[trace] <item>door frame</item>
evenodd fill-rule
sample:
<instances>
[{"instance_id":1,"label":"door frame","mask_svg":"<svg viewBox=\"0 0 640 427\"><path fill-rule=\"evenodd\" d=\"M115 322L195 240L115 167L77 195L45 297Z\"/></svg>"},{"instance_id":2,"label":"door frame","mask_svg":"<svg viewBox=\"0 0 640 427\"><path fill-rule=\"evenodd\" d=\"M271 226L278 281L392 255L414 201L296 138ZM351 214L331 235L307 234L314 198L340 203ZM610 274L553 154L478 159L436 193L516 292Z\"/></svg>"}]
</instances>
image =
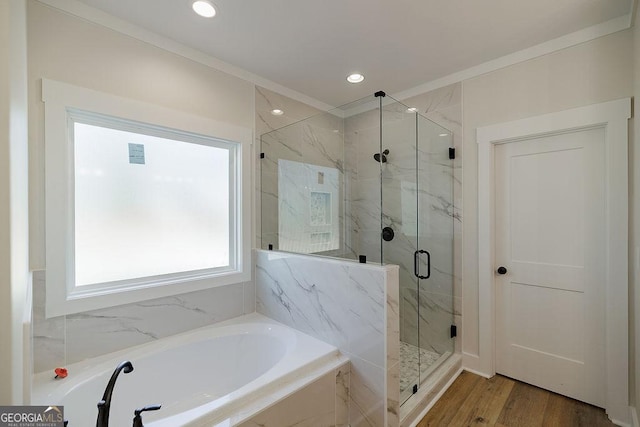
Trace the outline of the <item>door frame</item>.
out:
<instances>
[{"instance_id":1,"label":"door frame","mask_svg":"<svg viewBox=\"0 0 640 427\"><path fill-rule=\"evenodd\" d=\"M631 115L631 98L626 98L548 114L477 128L478 160L478 264L479 274L478 313L479 349L478 356L465 354L465 365L481 374L491 377L496 374L495 367L495 249L494 146L527 139L597 127L605 128L605 170L606 188L605 203L606 229L606 316L605 339L606 399L605 410L612 421L627 425L631 419L628 395L629 382L628 369L628 157L628 120Z\"/></svg>"}]
</instances>

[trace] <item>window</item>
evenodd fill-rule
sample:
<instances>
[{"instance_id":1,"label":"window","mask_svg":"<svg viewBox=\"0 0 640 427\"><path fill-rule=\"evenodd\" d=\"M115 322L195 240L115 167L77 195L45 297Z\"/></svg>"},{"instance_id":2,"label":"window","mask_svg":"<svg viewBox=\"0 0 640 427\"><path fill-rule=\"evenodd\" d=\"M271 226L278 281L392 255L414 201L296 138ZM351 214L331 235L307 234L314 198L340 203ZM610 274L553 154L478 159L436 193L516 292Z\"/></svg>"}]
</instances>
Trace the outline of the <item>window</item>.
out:
<instances>
[{"instance_id":1,"label":"window","mask_svg":"<svg viewBox=\"0 0 640 427\"><path fill-rule=\"evenodd\" d=\"M226 269L234 267L233 247L234 210L230 200L234 186L235 144L215 139L175 134L168 130L158 130L113 119L74 112L70 113L74 151L74 200L75 286L94 286L98 284L195 271ZM164 138L150 134L165 134ZM122 130L136 127L136 131Z\"/></svg>"},{"instance_id":2,"label":"window","mask_svg":"<svg viewBox=\"0 0 640 427\"><path fill-rule=\"evenodd\" d=\"M47 316L54 316L181 293L249 279L249 209L242 209L242 201L247 199L248 181L243 163L247 156L250 132L200 118L182 115L159 108L51 81L44 81L46 158L47 182L46 188Z\"/></svg>"}]
</instances>

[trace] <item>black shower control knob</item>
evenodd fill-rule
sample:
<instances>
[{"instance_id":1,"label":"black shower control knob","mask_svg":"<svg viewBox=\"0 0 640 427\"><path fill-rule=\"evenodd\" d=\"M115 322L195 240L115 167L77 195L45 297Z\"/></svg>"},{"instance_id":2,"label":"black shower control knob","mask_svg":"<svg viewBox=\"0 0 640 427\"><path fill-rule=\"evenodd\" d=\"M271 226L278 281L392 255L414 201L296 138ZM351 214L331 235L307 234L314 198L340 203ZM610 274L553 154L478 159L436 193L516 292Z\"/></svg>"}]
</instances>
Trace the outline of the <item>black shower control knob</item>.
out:
<instances>
[{"instance_id":1,"label":"black shower control knob","mask_svg":"<svg viewBox=\"0 0 640 427\"><path fill-rule=\"evenodd\" d=\"M507 269L503 266L499 266L501 267L498 267L497 272L498 274L503 275L507 273Z\"/></svg>"},{"instance_id":2,"label":"black shower control knob","mask_svg":"<svg viewBox=\"0 0 640 427\"><path fill-rule=\"evenodd\" d=\"M383 240L388 241L389 241L393 240L395 234L393 229L390 227L384 227L382 231L382 236Z\"/></svg>"}]
</instances>

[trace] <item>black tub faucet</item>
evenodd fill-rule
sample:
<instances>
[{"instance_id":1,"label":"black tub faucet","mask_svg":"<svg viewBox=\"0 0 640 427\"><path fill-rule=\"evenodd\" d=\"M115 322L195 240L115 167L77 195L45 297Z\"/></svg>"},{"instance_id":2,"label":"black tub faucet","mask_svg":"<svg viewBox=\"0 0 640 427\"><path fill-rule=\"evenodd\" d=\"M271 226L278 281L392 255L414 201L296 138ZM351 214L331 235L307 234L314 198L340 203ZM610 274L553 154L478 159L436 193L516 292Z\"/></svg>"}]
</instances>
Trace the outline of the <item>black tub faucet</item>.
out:
<instances>
[{"instance_id":1,"label":"black tub faucet","mask_svg":"<svg viewBox=\"0 0 640 427\"><path fill-rule=\"evenodd\" d=\"M96 427L109 427L109 414L112 395L117 378L122 370L126 374L133 371L133 367L130 361L123 361L117 366L112 375L105 390L102 400L97 404L98 410L98 415L96 423Z\"/></svg>"},{"instance_id":2,"label":"black tub faucet","mask_svg":"<svg viewBox=\"0 0 640 427\"><path fill-rule=\"evenodd\" d=\"M142 408L136 409L134 412L133 427L144 427L143 425L141 416L142 412L149 411L155 411L160 409L161 405L157 404L155 405L149 405Z\"/></svg>"}]
</instances>

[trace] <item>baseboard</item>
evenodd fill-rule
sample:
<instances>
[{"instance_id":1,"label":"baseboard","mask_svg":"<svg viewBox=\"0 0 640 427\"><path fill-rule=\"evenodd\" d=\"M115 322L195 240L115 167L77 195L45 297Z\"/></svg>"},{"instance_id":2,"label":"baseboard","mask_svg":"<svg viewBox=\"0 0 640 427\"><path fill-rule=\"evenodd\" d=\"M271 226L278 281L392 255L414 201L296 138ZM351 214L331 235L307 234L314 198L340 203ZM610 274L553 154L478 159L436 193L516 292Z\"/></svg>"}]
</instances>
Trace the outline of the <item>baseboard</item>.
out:
<instances>
[{"instance_id":1,"label":"baseboard","mask_svg":"<svg viewBox=\"0 0 640 427\"><path fill-rule=\"evenodd\" d=\"M632 427L632 424L631 424L614 419L610 419L611 422L615 425L621 427Z\"/></svg>"},{"instance_id":2,"label":"baseboard","mask_svg":"<svg viewBox=\"0 0 640 427\"><path fill-rule=\"evenodd\" d=\"M632 427L640 427L640 423L638 415L637 408L633 407L631 407Z\"/></svg>"},{"instance_id":3,"label":"baseboard","mask_svg":"<svg viewBox=\"0 0 640 427\"><path fill-rule=\"evenodd\" d=\"M463 370L469 372L487 379L489 379L492 377L485 373L466 367L463 366Z\"/></svg>"},{"instance_id":4,"label":"baseboard","mask_svg":"<svg viewBox=\"0 0 640 427\"><path fill-rule=\"evenodd\" d=\"M488 373L488 370L483 365L487 363L483 363L478 355L462 352L462 366L464 370L477 375L481 376L485 378L490 378L496 373Z\"/></svg>"}]
</instances>

